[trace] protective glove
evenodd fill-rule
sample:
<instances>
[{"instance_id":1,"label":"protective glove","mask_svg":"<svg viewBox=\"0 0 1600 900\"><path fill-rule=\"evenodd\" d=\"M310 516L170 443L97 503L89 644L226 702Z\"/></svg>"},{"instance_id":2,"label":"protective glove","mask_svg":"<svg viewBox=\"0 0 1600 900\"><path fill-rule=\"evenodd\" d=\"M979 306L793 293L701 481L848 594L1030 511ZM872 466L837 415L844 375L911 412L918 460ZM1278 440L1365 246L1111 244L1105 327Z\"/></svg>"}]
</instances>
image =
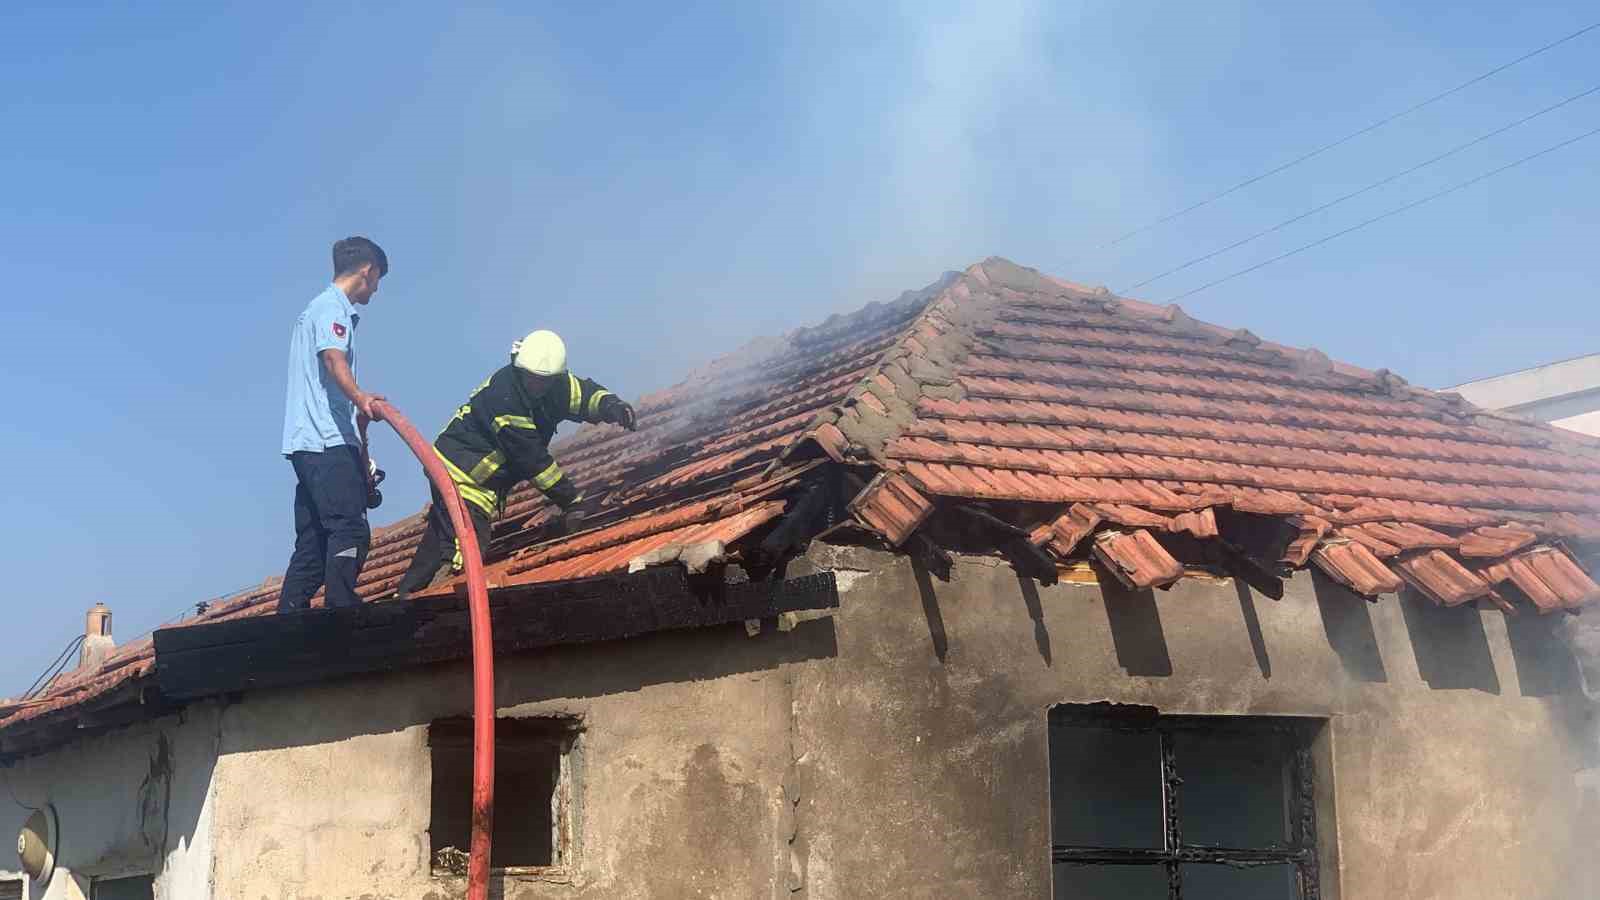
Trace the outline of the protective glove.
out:
<instances>
[{"instance_id":1,"label":"protective glove","mask_svg":"<svg viewBox=\"0 0 1600 900\"><path fill-rule=\"evenodd\" d=\"M632 406L614 395L609 395L602 399L600 410L602 421L608 422L619 425L629 431L636 431L637 425L636 415Z\"/></svg>"},{"instance_id":2,"label":"protective glove","mask_svg":"<svg viewBox=\"0 0 1600 900\"><path fill-rule=\"evenodd\" d=\"M561 537L569 535L581 529L584 516L578 505L583 500L583 495L579 493L564 502L556 501L561 510L559 514L548 526L548 537ZM547 494L553 500L557 499L551 494ZM557 485L567 484L565 480Z\"/></svg>"},{"instance_id":3,"label":"protective glove","mask_svg":"<svg viewBox=\"0 0 1600 900\"><path fill-rule=\"evenodd\" d=\"M566 511L577 503L582 498L569 478L564 477L545 492L545 496L558 506L561 510Z\"/></svg>"}]
</instances>

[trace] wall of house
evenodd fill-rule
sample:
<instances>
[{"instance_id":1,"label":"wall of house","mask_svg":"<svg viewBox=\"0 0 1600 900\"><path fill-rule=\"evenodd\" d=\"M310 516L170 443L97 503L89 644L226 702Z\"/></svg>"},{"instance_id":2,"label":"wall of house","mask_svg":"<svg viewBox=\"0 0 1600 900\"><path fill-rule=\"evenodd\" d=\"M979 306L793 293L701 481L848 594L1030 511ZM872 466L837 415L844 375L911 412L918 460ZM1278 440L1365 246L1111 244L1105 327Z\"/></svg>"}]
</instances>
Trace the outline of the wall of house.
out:
<instances>
[{"instance_id":1,"label":"wall of house","mask_svg":"<svg viewBox=\"0 0 1600 900\"><path fill-rule=\"evenodd\" d=\"M497 677L501 716L568 716L582 719L576 780L575 863L567 871L509 876L501 881L507 900L540 898L789 897L783 783L791 756L786 664L833 655L832 624L823 621L783 635L746 636L743 628L655 636L593 648L575 648L499 660ZM470 677L465 665L445 665L400 676L363 678L311 689L250 694L224 713L224 747L215 775L215 894L218 900L373 898L389 900L439 900L464 896L464 879L431 874L428 831L431 775L426 729L430 722L470 711ZM527 798L500 794L496 815L515 816Z\"/></svg>"},{"instance_id":2,"label":"wall of house","mask_svg":"<svg viewBox=\"0 0 1600 900\"><path fill-rule=\"evenodd\" d=\"M36 807L48 803L55 807L61 825L57 869L48 884L28 884L23 893L26 900L88 900L94 878L154 873L156 900L210 900L211 843L211 788L218 736L218 709L212 704L200 704L175 715L76 742L56 751L23 760L0 772L12 791L3 800L13 812L5 840L11 840L31 812L10 802ZM6 854L0 864L0 878L21 877L15 854Z\"/></svg>"},{"instance_id":3,"label":"wall of house","mask_svg":"<svg viewBox=\"0 0 1600 900\"><path fill-rule=\"evenodd\" d=\"M1326 897L1551 900L1600 896L1592 837L1600 826L1600 773L1592 707L1581 696L1555 620L1468 608L1438 611L1409 596L1370 604L1307 574L1275 602L1223 581L1187 580L1169 593L1130 593L1085 583L1036 588L995 560L961 559L949 583L925 575L903 557L819 547L811 561L839 572L844 605L837 615L750 637L739 627L653 637L500 660L501 714L578 716L584 725L576 767L575 862L566 870L504 877L504 898L789 898L1050 897L1047 712L1055 703L1109 700L1154 706L1167 713L1293 714L1328 718L1322 803ZM24 801L47 789L69 823L107 817L103 835L65 852L75 871L167 854L158 896L226 900L441 899L462 896L462 879L430 871L428 722L469 710L470 680L463 664L248 696L234 703L99 739L22 764L10 773ZM135 814L163 734L174 750L167 837L156 843ZM501 796L498 815L517 815L518 797Z\"/></svg>"},{"instance_id":4,"label":"wall of house","mask_svg":"<svg viewBox=\"0 0 1600 900\"><path fill-rule=\"evenodd\" d=\"M1571 658L1555 634L1560 622L1531 615L1511 620L1493 610L1434 608L1409 595L1371 605L1330 583L1302 573L1276 602L1227 581L1186 580L1168 593L1133 593L1074 583L1036 589L993 560L962 560L949 584L921 575L907 561L858 551L823 552L821 561L853 580L837 625L839 663L802 666L794 679L798 856L810 900L853 897L1049 897L1050 887L1046 710L1055 703L1107 701L1155 706L1165 713L1288 714L1328 718L1332 774L1322 812L1336 823L1336 851L1324 851L1330 897L1474 900L1600 897L1600 871L1593 848L1600 816L1592 708L1578 694Z\"/></svg>"}]
</instances>

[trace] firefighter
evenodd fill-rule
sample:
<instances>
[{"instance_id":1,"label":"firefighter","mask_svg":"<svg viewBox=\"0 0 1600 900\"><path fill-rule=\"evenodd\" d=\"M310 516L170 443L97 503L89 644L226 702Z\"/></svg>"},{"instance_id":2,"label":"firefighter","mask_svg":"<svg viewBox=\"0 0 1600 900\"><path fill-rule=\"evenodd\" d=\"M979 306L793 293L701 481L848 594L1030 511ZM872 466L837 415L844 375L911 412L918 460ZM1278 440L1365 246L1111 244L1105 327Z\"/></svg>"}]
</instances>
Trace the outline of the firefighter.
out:
<instances>
[{"instance_id":1,"label":"firefighter","mask_svg":"<svg viewBox=\"0 0 1600 900\"><path fill-rule=\"evenodd\" d=\"M562 511L564 529L575 527L581 493L553 459L547 447L561 420L616 424L631 431L636 429L635 409L599 384L567 372L565 343L552 331L538 330L513 345L510 363L492 374L455 413L435 441L435 448L465 502L481 549L487 547L491 523L516 485L529 480ZM442 498L435 487L426 532L395 594L399 600L430 584L447 562L455 572L462 569L461 551Z\"/></svg>"}]
</instances>

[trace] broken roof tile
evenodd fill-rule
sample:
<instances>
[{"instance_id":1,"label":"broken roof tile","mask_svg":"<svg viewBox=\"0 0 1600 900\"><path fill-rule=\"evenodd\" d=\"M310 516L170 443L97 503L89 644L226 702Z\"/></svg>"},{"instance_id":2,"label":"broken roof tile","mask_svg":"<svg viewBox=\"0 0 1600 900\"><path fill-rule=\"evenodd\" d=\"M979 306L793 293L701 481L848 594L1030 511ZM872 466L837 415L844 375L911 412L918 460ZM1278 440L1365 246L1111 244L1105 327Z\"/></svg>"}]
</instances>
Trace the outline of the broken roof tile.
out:
<instances>
[{"instance_id":1,"label":"broken roof tile","mask_svg":"<svg viewBox=\"0 0 1600 900\"><path fill-rule=\"evenodd\" d=\"M1492 584L1511 583L1527 597L1542 614L1566 609L1567 602L1555 589L1551 587L1525 559L1513 557L1485 566L1481 571L1482 576Z\"/></svg>"},{"instance_id":2,"label":"broken roof tile","mask_svg":"<svg viewBox=\"0 0 1600 900\"><path fill-rule=\"evenodd\" d=\"M1096 536L1092 545L1092 553L1118 580L1131 589L1168 588L1185 574L1182 565L1166 551L1147 530L1139 529L1131 531L1105 531Z\"/></svg>"},{"instance_id":3,"label":"broken roof tile","mask_svg":"<svg viewBox=\"0 0 1600 900\"><path fill-rule=\"evenodd\" d=\"M1494 558L1507 556L1530 545L1537 540L1537 533L1512 526L1499 527L1485 526L1477 528L1461 537L1459 551L1463 557Z\"/></svg>"},{"instance_id":4,"label":"broken roof tile","mask_svg":"<svg viewBox=\"0 0 1600 900\"><path fill-rule=\"evenodd\" d=\"M933 503L914 487L903 474L896 472L884 472L875 477L850 504L850 508L859 520L885 536L891 546L899 546L922 524L933 511Z\"/></svg>"},{"instance_id":5,"label":"broken roof tile","mask_svg":"<svg viewBox=\"0 0 1600 900\"><path fill-rule=\"evenodd\" d=\"M1091 504L1072 504L1065 513L1055 519L1047 527L1047 537L1037 543L1048 543L1052 551L1057 555L1064 558L1071 556L1083 539L1089 536L1102 522L1103 518L1098 508Z\"/></svg>"},{"instance_id":6,"label":"broken roof tile","mask_svg":"<svg viewBox=\"0 0 1600 900\"><path fill-rule=\"evenodd\" d=\"M1182 512L1172 517L1170 521L1169 530L1176 533L1187 533L1197 538L1206 539L1218 537L1219 533L1214 510L1208 506L1198 510Z\"/></svg>"},{"instance_id":7,"label":"broken roof tile","mask_svg":"<svg viewBox=\"0 0 1600 900\"><path fill-rule=\"evenodd\" d=\"M1401 548L1361 529L1353 526L1337 528L1334 533L1341 538L1360 544L1377 557L1383 559L1387 559L1396 556L1401 552Z\"/></svg>"},{"instance_id":8,"label":"broken roof tile","mask_svg":"<svg viewBox=\"0 0 1600 900\"><path fill-rule=\"evenodd\" d=\"M1290 544L1282 561L1296 568L1304 566L1312 553L1332 529L1331 523L1319 516L1292 516L1288 521L1300 529L1300 533Z\"/></svg>"},{"instance_id":9,"label":"broken roof tile","mask_svg":"<svg viewBox=\"0 0 1600 900\"><path fill-rule=\"evenodd\" d=\"M1532 549L1519 554L1518 558L1560 597L1567 608L1575 608L1600 599L1600 586L1564 552L1554 547L1545 546Z\"/></svg>"},{"instance_id":10,"label":"broken roof tile","mask_svg":"<svg viewBox=\"0 0 1600 900\"><path fill-rule=\"evenodd\" d=\"M1334 580L1366 597L1376 597L1381 594L1398 592L1403 585L1402 578L1390 569L1365 545L1347 538L1335 538L1321 543L1311 552L1310 561Z\"/></svg>"},{"instance_id":11,"label":"broken roof tile","mask_svg":"<svg viewBox=\"0 0 1600 900\"><path fill-rule=\"evenodd\" d=\"M1408 582L1439 605L1457 606L1488 595L1493 590L1487 582L1442 551L1435 549L1407 555L1394 564L1394 568Z\"/></svg>"}]
</instances>

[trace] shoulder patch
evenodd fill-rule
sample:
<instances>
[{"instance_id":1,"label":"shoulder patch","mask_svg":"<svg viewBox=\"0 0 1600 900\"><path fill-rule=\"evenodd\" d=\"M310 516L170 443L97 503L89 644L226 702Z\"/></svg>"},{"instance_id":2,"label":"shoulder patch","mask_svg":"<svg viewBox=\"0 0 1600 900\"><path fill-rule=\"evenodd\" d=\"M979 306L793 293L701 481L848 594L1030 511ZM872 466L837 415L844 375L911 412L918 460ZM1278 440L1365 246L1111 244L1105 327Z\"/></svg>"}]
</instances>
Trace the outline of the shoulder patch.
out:
<instances>
[{"instance_id":1,"label":"shoulder patch","mask_svg":"<svg viewBox=\"0 0 1600 900\"><path fill-rule=\"evenodd\" d=\"M341 323L335 322L332 325L332 330L335 336L339 338L345 338L347 330Z\"/></svg>"}]
</instances>

